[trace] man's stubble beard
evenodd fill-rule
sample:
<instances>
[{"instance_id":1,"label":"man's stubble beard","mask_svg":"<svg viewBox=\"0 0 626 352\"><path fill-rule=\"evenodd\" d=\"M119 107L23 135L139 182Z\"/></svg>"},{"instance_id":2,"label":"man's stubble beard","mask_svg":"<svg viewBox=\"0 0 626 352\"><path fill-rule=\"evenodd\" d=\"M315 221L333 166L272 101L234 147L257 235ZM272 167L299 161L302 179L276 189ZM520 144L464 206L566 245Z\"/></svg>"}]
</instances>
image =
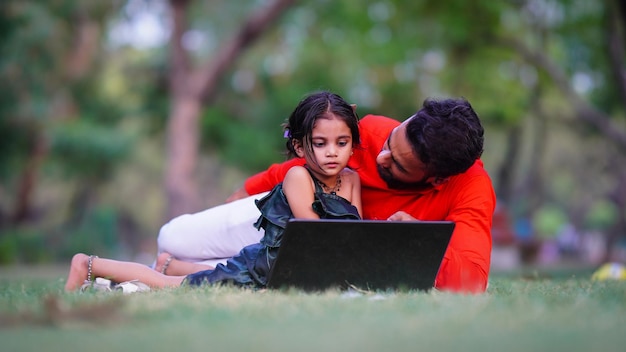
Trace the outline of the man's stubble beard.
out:
<instances>
[{"instance_id":1,"label":"man's stubble beard","mask_svg":"<svg viewBox=\"0 0 626 352\"><path fill-rule=\"evenodd\" d=\"M428 189L433 187L431 183L426 181L427 177L419 181L410 183L403 182L396 179L391 175L391 173L379 165L377 165L378 174L385 182L390 189L401 190L412 190L419 191Z\"/></svg>"}]
</instances>

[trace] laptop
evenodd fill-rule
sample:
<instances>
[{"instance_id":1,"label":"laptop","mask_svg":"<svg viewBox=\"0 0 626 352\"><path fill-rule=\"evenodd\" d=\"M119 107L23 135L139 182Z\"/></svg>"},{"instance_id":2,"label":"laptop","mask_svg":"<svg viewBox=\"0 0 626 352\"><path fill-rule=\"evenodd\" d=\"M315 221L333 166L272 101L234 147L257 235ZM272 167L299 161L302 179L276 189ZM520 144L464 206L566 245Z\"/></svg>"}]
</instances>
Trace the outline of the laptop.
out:
<instances>
[{"instance_id":1,"label":"laptop","mask_svg":"<svg viewBox=\"0 0 626 352\"><path fill-rule=\"evenodd\" d=\"M432 288L454 228L454 222L444 221L393 221L371 220L312 220L292 219L288 223L273 267L270 272L267 287L275 289L297 288L307 291L323 291L329 289L346 289L350 288L373 291L388 290L428 290Z\"/></svg>"}]
</instances>

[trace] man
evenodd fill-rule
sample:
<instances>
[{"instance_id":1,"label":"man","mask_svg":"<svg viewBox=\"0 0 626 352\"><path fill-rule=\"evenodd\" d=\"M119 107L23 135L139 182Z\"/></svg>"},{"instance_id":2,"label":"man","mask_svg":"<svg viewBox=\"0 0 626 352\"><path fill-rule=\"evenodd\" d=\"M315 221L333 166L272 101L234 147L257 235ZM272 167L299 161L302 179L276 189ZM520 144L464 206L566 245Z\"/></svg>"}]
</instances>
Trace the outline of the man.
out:
<instances>
[{"instance_id":1,"label":"man","mask_svg":"<svg viewBox=\"0 0 626 352\"><path fill-rule=\"evenodd\" d=\"M361 179L363 212L363 219L385 219L393 221L414 220L447 220L456 222L455 229L435 282L435 288L457 292L482 292L486 289L490 266L492 218L496 201L491 181L480 160L483 150L484 131L479 119L468 101L461 99L426 100L419 111L402 123L384 116L366 115L360 122L361 146L356 148L348 166L357 171ZM261 196L243 197L267 191L281 181L290 167L304 164L304 159L292 159L280 164L275 164L266 170L247 179L243 187L228 199L233 202L196 214L179 217L164 226L159 236L159 251L168 252L178 259L191 262L216 263L203 260L225 258L235 255L244 245L258 241L260 236L250 229L259 214L252 200Z\"/></svg>"}]
</instances>

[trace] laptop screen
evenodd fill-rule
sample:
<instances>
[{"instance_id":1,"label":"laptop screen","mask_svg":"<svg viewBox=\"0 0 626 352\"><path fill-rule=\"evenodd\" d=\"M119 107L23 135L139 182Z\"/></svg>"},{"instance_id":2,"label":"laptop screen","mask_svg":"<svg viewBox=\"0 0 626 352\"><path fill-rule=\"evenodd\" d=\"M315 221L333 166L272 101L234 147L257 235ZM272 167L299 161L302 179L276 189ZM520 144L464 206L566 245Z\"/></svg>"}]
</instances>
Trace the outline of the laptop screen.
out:
<instances>
[{"instance_id":1,"label":"laptop screen","mask_svg":"<svg viewBox=\"0 0 626 352\"><path fill-rule=\"evenodd\" d=\"M287 225L278 254L268 281L268 288L287 288L292 287L309 291L320 291L333 288L341 289L354 288L365 290L428 290L433 287L438 270L452 234L454 223L446 221L389 221L367 220L310 220L292 219Z\"/></svg>"}]
</instances>

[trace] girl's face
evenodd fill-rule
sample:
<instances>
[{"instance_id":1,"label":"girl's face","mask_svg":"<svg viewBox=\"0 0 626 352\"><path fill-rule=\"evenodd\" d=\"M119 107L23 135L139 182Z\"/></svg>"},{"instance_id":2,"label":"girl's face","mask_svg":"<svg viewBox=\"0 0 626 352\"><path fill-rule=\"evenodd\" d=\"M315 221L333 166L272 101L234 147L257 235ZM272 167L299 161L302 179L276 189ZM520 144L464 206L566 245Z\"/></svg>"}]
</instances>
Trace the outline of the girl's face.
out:
<instances>
[{"instance_id":1,"label":"girl's face","mask_svg":"<svg viewBox=\"0 0 626 352\"><path fill-rule=\"evenodd\" d=\"M321 118L317 119L314 125L311 137L313 154L306 152L304 147L300 143L295 148L299 157L304 157L311 171L322 181L326 179L333 178L346 166L352 153L352 148L353 144L351 131L347 124L339 119L334 117L330 118Z\"/></svg>"}]
</instances>

